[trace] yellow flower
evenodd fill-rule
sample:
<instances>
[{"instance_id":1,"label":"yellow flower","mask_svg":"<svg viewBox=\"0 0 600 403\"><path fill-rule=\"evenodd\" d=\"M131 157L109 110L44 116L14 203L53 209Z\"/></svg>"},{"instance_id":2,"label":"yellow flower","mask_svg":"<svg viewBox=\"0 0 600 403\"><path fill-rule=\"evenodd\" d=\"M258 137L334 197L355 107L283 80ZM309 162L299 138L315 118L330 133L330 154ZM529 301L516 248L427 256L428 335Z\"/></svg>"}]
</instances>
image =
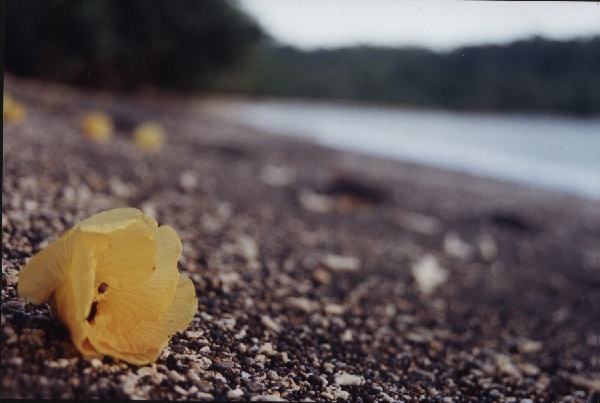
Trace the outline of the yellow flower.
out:
<instances>
[{"instance_id":1,"label":"yellow flower","mask_svg":"<svg viewBox=\"0 0 600 403\"><path fill-rule=\"evenodd\" d=\"M159 123L153 122L147 122L136 127L133 133L133 140L136 146L144 150L151 151L157 151L162 148L166 137L165 131Z\"/></svg>"},{"instance_id":2,"label":"yellow flower","mask_svg":"<svg viewBox=\"0 0 600 403\"><path fill-rule=\"evenodd\" d=\"M81 129L86 136L92 140L101 143L105 143L109 141L113 134L114 130L113 122L110 116L101 112L90 112L83 117L81 123Z\"/></svg>"},{"instance_id":3,"label":"yellow flower","mask_svg":"<svg viewBox=\"0 0 600 403\"><path fill-rule=\"evenodd\" d=\"M85 356L109 355L139 365L155 361L174 333L185 330L198 308L193 282L177 271L177 261L182 249L181 241L173 229L164 225L159 227L155 221L133 208L119 208L100 213L82 221L31 259L21 271L18 286L19 294L35 304L41 304L49 300L52 311L69 330L73 344Z\"/></svg>"},{"instance_id":4,"label":"yellow flower","mask_svg":"<svg viewBox=\"0 0 600 403\"><path fill-rule=\"evenodd\" d=\"M22 123L26 115L26 111L24 105L19 102L15 101L9 94L5 93L3 99L3 116L6 120L6 121L18 124Z\"/></svg>"}]
</instances>

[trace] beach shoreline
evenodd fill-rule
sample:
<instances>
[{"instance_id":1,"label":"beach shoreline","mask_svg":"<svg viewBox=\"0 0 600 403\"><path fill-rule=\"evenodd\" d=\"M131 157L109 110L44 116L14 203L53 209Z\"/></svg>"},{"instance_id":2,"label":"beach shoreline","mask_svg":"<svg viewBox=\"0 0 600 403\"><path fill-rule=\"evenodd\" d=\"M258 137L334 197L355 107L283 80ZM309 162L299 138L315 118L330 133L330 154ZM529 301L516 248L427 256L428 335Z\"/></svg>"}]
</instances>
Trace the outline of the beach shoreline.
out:
<instances>
[{"instance_id":1,"label":"beach shoreline","mask_svg":"<svg viewBox=\"0 0 600 403\"><path fill-rule=\"evenodd\" d=\"M597 329L600 258L600 201L567 194L319 146L309 141L259 132L230 122L213 108L227 108L227 102L151 92L142 96L96 93L58 85L6 76L5 89L28 110L23 124L3 123L2 398L120 398L214 400L259 399L334 401L383 401L454 398L461 400L591 401L600 391ZM178 231L184 246L179 269L193 280L201 308L187 331L177 335L155 364L139 367L109 359L85 360L75 351L64 328L51 317L48 307L28 304L15 293L19 270L28 258L80 220L109 208L133 206ZM116 134L108 144L95 144L80 134L80 118L91 109L105 111L115 119ZM152 119L161 123L169 134L166 146L154 155L135 148L129 137L133 126ZM418 273L426 262L443 276L431 290Z\"/></svg>"}]
</instances>

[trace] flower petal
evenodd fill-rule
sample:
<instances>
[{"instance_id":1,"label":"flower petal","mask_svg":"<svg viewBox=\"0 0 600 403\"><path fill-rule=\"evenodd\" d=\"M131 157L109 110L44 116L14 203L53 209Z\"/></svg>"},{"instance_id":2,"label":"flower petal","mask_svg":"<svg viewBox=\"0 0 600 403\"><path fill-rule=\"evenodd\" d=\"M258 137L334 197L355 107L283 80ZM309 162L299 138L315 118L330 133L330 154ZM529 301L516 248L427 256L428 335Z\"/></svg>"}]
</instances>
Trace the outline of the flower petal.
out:
<instances>
[{"instance_id":1,"label":"flower petal","mask_svg":"<svg viewBox=\"0 0 600 403\"><path fill-rule=\"evenodd\" d=\"M194 285L190 278L180 273L178 281L176 293L172 303L167 312L161 316L161 323L154 329L153 324L144 324L143 327L147 328L149 331L155 329L155 332L166 331L169 337L175 333L186 329L193 318L198 309L198 302Z\"/></svg>"},{"instance_id":2,"label":"flower petal","mask_svg":"<svg viewBox=\"0 0 600 403\"><path fill-rule=\"evenodd\" d=\"M96 282L105 282L112 288L141 285L152 276L156 269L157 242L143 221L139 220L133 222L125 228L112 232L109 237L99 237L92 233L86 238L91 248L95 250L98 261ZM103 248L103 252L97 253Z\"/></svg>"},{"instance_id":3,"label":"flower petal","mask_svg":"<svg viewBox=\"0 0 600 403\"><path fill-rule=\"evenodd\" d=\"M174 280L165 276L165 285L159 289L142 286L113 288L109 288L105 295L105 299L98 302L94 331L109 339L117 339L126 334L131 332L144 321L155 321L159 319L161 314L167 310L173 299L175 291L175 283L177 274L175 271Z\"/></svg>"},{"instance_id":4,"label":"flower petal","mask_svg":"<svg viewBox=\"0 0 600 403\"><path fill-rule=\"evenodd\" d=\"M156 261L158 266L174 267L177 270L177 262L182 251L182 244L180 239L175 230L166 225L163 225L158 228L157 239L156 237L157 248Z\"/></svg>"},{"instance_id":5,"label":"flower petal","mask_svg":"<svg viewBox=\"0 0 600 403\"><path fill-rule=\"evenodd\" d=\"M20 271L17 289L19 294L34 304L39 305L49 300L53 292L65 282L70 275L72 254L73 254L74 242L77 237L74 232L69 231L60 239L50 244L45 248L34 256Z\"/></svg>"},{"instance_id":6,"label":"flower petal","mask_svg":"<svg viewBox=\"0 0 600 403\"><path fill-rule=\"evenodd\" d=\"M90 332L90 339L95 348L101 353L111 355L134 364L142 365L156 360L174 333L185 330L196 313L198 304L193 283L189 278L183 275L179 275L175 296L172 303L166 312L155 322L143 322L132 332L126 333L119 341L117 346L113 344L115 340L97 337L95 332Z\"/></svg>"},{"instance_id":7,"label":"flower petal","mask_svg":"<svg viewBox=\"0 0 600 403\"><path fill-rule=\"evenodd\" d=\"M94 293L94 283L96 263L92 251L88 248L78 239L81 234L77 231L74 236L75 241L72 256L70 263L72 268L68 279L57 289L52 297L52 306L56 314L69 330L73 343L80 351L85 352L82 346L87 336L89 324L87 320L91 310Z\"/></svg>"},{"instance_id":8,"label":"flower petal","mask_svg":"<svg viewBox=\"0 0 600 403\"><path fill-rule=\"evenodd\" d=\"M139 219L143 214L139 209L129 208L119 208L113 209L96 214L78 223L75 227L79 227L86 232L91 232L108 233L119 229L123 229L130 225L133 222Z\"/></svg>"},{"instance_id":9,"label":"flower petal","mask_svg":"<svg viewBox=\"0 0 600 403\"><path fill-rule=\"evenodd\" d=\"M168 226L160 226L157 232L155 259L156 268L149 279L142 284L127 285L118 278L114 280L106 280L109 287L104 299L98 302L96 317L90 332L95 336L89 340L98 348L100 342L117 350L123 350L134 349L131 343L138 343L131 340L138 326L145 322L158 322L160 318L170 307L175 296L179 275L177 268L177 261L181 251L181 243L175 231ZM97 281L104 276L105 267L98 267ZM104 266L103 262L100 266ZM112 285L109 281L113 281Z\"/></svg>"}]
</instances>

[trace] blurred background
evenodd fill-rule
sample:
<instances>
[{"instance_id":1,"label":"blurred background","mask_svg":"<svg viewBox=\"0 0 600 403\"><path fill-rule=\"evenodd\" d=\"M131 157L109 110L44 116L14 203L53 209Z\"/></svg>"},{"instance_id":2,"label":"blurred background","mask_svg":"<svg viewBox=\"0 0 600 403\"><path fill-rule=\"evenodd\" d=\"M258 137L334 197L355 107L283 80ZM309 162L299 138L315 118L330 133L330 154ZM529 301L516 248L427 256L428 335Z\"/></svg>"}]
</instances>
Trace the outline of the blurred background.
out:
<instances>
[{"instance_id":1,"label":"blurred background","mask_svg":"<svg viewBox=\"0 0 600 403\"><path fill-rule=\"evenodd\" d=\"M557 111L583 115L600 113L600 33L597 22L600 14L598 4L543 3L539 5L453 2L335 1L179 1L173 4L154 0L141 1L91 0L74 2L55 0L8 0L6 4L6 70L19 75L41 77L80 85L132 91L143 85L186 91L210 91L261 95L363 101L469 110Z\"/></svg>"},{"instance_id":2,"label":"blurred background","mask_svg":"<svg viewBox=\"0 0 600 403\"><path fill-rule=\"evenodd\" d=\"M6 5L5 70L14 75L62 82L97 89L131 92L150 87L206 96L233 96L225 114L238 122L274 132L307 136L336 147L347 148L565 190L600 198L600 123L600 6L596 3L554 3L451 2L248 0L232 1L88 0L75 2L59 0L7 0Z\"/></svg>"}]
</instances>

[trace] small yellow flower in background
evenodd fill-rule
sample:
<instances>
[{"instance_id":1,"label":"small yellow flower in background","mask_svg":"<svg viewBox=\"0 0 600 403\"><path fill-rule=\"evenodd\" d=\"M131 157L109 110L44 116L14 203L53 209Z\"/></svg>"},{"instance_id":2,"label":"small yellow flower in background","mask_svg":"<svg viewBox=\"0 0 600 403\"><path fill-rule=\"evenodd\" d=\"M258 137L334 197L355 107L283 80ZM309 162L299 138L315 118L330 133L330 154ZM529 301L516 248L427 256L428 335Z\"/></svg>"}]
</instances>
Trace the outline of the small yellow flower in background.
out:
<instances>
[{"instance_id":1,"label":"small yellow flower in background","mask_svg":"<svg viewBox=\"0 0 600 403\"><path fill-rule=\"evenodd\" d=\"M18 293L34 304L41 304L49 300L53 313L69 330L73 344L85 356L109 355L139 365L155 361L174 333L185 330L191 321L198 307L194 286L191 280L177 271L177 262L182 250L181 240L173 229L165 225L159 227L156 221L134 208L119 208L97 214L79 223L32 258L21 271L18 283Z\"/></svg>"},{"instance_id":2,"label":"small yellow flower in background","mask_svg":"<svg viewBox=\"0 0 600 403\"><path fill-rule=\"evenodd\" d=\"M158 122L147 122L137 126L133 133L133 140L136 146L147 151L157 151L161 149L166 138L166 133L163 127Z\"/></svg>"},{"instance_id":3,"label":"small yellow flower in background","mask_svg":"<svg viewBox=\"0 0 600 403\"><path fill-rule=\"evenodd\" d=\"M3 99L3 116L6 121L16 124L21 124L24 120L26 114L26 110L23 104L19 102L14 100L9 94L5 93Z\"/></svg>"},{"instance_id":4,"label":"small yellow flower in background","mask_svg":"<svg viewBox=\"0 0 600 403\"><path fill-rule=\"evenodd\" d=\"M114 127L112 119L109 115L101 112L90 112L83 117L81 121L81 129L88 138L99 143L105 143L109 141L112 136L114 131Z\"/></svg>"}]
</instances>

